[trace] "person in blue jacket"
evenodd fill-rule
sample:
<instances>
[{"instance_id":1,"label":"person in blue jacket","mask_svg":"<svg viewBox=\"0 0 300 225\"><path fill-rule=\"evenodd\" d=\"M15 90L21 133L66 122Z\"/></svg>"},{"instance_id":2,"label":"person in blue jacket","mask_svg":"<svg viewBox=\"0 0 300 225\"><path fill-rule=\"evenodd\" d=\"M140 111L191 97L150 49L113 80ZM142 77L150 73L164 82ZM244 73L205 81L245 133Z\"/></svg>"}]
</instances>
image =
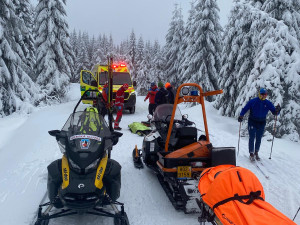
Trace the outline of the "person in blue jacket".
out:
<instances>
[{"instance_id":1,"label":"person in blue jacket","mask_svg":"<svg viewBox=\"0 0 300 225\"><path fill-rule=\"evenodd\" d=\"M266 117L269 111L271 111L273 115L278 115L281 109L279 104L275 107L270 101L266 99L267 95L267 89L261 88L259 92L259 96L250 100L242 110L238 118L238 122L242 122L245 115L249 109L250 113L248 121L249 143L249 147L250 159L251 161L260 160L260 158L258 155L259 150L266 123ZM253 144L255 140L255 145Z\"/></svg>"}]
</instances>

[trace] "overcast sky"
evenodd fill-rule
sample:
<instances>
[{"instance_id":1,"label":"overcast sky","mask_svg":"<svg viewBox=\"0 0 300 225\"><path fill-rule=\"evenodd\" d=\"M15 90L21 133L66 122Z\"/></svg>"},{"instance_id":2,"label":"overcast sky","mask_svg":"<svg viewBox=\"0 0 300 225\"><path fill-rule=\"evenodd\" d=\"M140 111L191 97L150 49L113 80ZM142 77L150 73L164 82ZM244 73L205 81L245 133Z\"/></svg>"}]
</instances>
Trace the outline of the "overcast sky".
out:
<instances>
[{"instance_id":1,"label":"overcast sky","mask_svg":"<svg viewBox=\"0 0 300 225\"><path fill-rule=\"evenodd\" d=\"M185 21L188 16L188 12L190 8L190 4L191 0L67 0L67 4L66 9L68 18L67 18L70 28L70 32L75 28L76 30L87 31L89 34L97 36L104 33L108 35L112 34L114 41L117 43L128 38L133 28L138 39L141 34L144 40L149 40L151 41L158 40L162 45L165 41L165 36L168 30L174 8L175 3L178 3L182 8ZM227 18L231 9L233 0L217 0L220 10L220 22L223 27L227 22ZM39 0L32 0L35 5Z\"/></svg>"}]
</instances>

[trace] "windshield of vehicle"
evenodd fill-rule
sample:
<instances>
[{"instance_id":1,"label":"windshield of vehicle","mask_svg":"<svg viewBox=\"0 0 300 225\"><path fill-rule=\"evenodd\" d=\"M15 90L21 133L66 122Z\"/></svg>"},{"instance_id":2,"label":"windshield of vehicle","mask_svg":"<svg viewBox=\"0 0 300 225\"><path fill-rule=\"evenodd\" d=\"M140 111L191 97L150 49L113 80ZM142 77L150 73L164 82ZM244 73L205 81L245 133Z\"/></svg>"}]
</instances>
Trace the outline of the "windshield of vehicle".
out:
<instances>
[{"instance_id":1,"label":"windshield of vehicle","mask_svg":"<svg viewBox=\"0 0 300 225\"><path fill-rule=\"evenodd\" d=\"M67 141L69 145L69 149L74 152L78 152L83 153L81 152L92 153L102 149L102 151L110 147L107 145L112 145L111 141L104 141L104 137L108 137L111 133L106 122L101 115L94 111L85 111L83 112L78 112L71 114L71 115L63 127L61 132L65 132L67 136ZM101 143L105 143L105 145Z\"/></svg>"},{"instance_id":2,"label":"windshield of vehicle","mask_svg":"<svg viewBox=\"0 0 300 225\"><path fill-rule=\"evenodd\" d=\"M125 83L132 85L132 81L131 80L130 75L129 73L121 72L113 72L113 84L116 85L123 85ZM100 85L104 85L107 80L108 82L108 74L106 71L99 74L100 79L99 82Z\"/></svg>"},{"instance_id":3,"label":"windshield of vehicle","mask_svg":"<svg viewBox=\"0 0 300 225\"><path fill-rule=\"evenodd\" d=\"M154 117L154 121L170 121L173 109L173 104L164 104L157 106L153 117ZM175 116L174 119L177 120L182 120L182 115L179 108L177 107L175 112Z\"/></svg>"}]
</instances>

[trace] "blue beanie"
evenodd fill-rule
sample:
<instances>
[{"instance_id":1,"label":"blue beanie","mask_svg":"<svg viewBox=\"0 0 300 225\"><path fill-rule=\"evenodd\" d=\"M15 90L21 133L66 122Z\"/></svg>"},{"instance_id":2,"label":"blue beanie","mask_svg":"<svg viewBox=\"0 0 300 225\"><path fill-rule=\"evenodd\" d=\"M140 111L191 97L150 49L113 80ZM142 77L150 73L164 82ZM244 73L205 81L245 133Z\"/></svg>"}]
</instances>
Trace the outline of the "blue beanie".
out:
<instances>
[{"instance_id":1,"label":"blue beanie","mask_svg":"<svg viewBox=\"0 0 300 225\"><path fill-rule=\"evenodd\" d=\"M152 87L156 85L155 82L152 82L151 84L151 88Z\"/></svg>"},{"instance_id":2,"label":"blue beanie","mask_svg":"<svg viewBox=\"0 0 300 225\"><path fill-rule=\"evenodd\" d=\"M263 88L260 89L260 94L267 94L267 90Z\"/></svg>"}]
</instances>

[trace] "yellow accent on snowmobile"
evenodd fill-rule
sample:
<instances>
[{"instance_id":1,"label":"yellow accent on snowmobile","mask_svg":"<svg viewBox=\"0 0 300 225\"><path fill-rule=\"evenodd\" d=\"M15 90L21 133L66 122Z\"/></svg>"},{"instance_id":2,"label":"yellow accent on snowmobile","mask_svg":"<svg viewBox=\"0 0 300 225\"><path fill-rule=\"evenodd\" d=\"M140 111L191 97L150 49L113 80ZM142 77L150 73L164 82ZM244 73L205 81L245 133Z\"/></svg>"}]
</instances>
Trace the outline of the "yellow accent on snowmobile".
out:
<instances>
[{"instance_id":1,"label":"yellow accent on snowmobile","mask_svg":"<svg viewBox=\"0 0 300 225\"><path fill-rule=\"evenodd\" d=\"M95 185L98 189L102 189L103 187L103 178L107 164L108 156L106 153L105 156L102 158L100 163L97 169L97 171L95 181Z\"/></svg>"},{"instance_id":2,"label":"yellow accent on snowmobile","mask_svg":"<svg viewBox=\"0 0 300 225\"><path fill-rule=\"evenodd\" d=\"M63 177L62 189L64 189L68 187L69 183L69 179L70 171L68 161L65 155L63 155L62 160L62 179Z\"/></svg>"}]
</instances>

